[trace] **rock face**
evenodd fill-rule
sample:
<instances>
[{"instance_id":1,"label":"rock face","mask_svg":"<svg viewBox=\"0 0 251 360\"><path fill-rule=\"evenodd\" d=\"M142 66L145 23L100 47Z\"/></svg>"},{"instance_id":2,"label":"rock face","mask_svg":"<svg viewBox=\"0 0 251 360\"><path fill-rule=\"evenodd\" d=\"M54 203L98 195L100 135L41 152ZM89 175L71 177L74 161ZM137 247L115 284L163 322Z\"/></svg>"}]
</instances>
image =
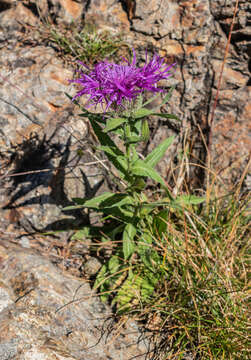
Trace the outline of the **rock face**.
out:
<instances>
[{"instance_id":1,"label":"rock face","mask_svg":"<svg viewBox=\"0 0 251 360\"><path fill-rule=\"evenodd\" d=\"M127 34L129 41L140 49L154 47L171 62L177 60L177 68L174 79L170 79L169 85L176 84L176 91L169 105L170 110L182 118L182 125L179 140L180 142L190 128L190 148L194 156L205 163L206 157L206 149L204 143L208 143L212 137L212 166L225 186L225 190L235 183L245 167L251 146L250 129L250 106L247 100L250 96L251 32L251 3L244 0L240 1L229 51L223 75L213 127L210 123L211 115L229 31L232 19L235 4L235 0L226 1L222 0L199 0L193 1L163 0L141 1L133 0L121 1L121 9L114 14L109 1L92 0L90 4L86 15L88 19L96 19L95 14L102 14L101 26L104 23L127 28L130 24L131 33ZM170 132L163 123L158 128L155 135L155 143L166 137ZM161 171L165 177L167 171L168 160L163 163ZM127 14L127 23L122 17L123 9Z\"/></svg>"},{"instance_id":2,"label":"rock face","mask_svg":"<svg viewBox=\"0 0 251 360\"><path fill-rule=\"evenodd\" d=\"M153 141L146 151L172 134L176 134L176 141L168 155L161 163L159 170L168 181L171 161L182 150L185 143L193 163L205 164L207 156L206 146L211 142L211 165L221 182L223 192L229 190L239 179L247 163L251 145L251 101L251 2L240 0L230 46L224 69L214 120L211 125L211 116L235 4L235 0L78 0L26 0L22 1L0 0L0 220L0 232L13 236L52 229L61 229L67 218L69 227L74 228L87 221L83 213L62 214L62 208L70 204L72 197L93 196L103 185L105 162L100 168L92 151L90 139L92 135L83 119L77 116L79 110L71 103L64 93L74 93L67 80L73 76L73 70L67 67L57 56L56 50L27 35L27 29L36 29L40 24L40 17L48 18L56 24L84 21L105 28L123 33L128 45L136 47L140 62L144 57L146 47L151 52L157 51L170 63L177 62L175 74L165 85L168 89L172 84L176 86L167 110L179 116L182 122L177 124L155 119L151 124ZM18 241L22 248L1 246L0 261L0 359L23 359L125 359L142 354L145 350L134 347L131 353L123 348L128 342L119 341L107 346L103 338L96 347L91 348L98 336L100 320L92 318L101 304L92 299L65 308L55 315L56 308L71 300L76 287L82 285L78 296L90 294L90 286L75 278L68 277L32 250L29 239L24 236ZM204 180L203 171L196 167L187 176L192 188L203 185ZM91 262L87 261L86 272L92 275ZM250 189L250 176L244 186ZM20 173L15 177L7 177L13 173Z\"/></svg>"},{"instance_id":3,"label":"rock face","mask_svg":"<svg viewBox=\"0 0 251 360\"><path fill-rule=\"evenodd\" d=\"M62 273L47 259L30 250L22 250L9 242L1 241L0 250L0 359L34 360L38 359L45 360L74 360L79 359L94 360L119 359L128 360L134 356L143 360L148 347L140 337L137 327L132 321L119 335L109 331L109 320L104 324L104 319L109 317L109 309L103 305L91 290L87 282Z\"/></svg>"},{"instance_id":4,"label":"rock face","mask_svg":"<svg viewBox=\"0 0 251 360\"><path fill-rule=\"evenodd\" d=\"M84 151L87 144L87 125L81 118L76 116L79 111L64 94L72 92L68 82L73 76L73 70L67 70L52 48L35 44L24 45L23 33L24 28L18 21L18 14L27 14L25 18L33 27L37 20L33 14L30 18L30 10L18 3L18 5L2 12L0 21L2 28L0 35L3 44L0 53L0 63L1 67L0 80L0 103L1 115L0 146L2 174L6 174L4 169L6 164L12 163L8 171L21 172L28 172L28 174L15 178L11 184L5 181L0 191L0 199L4 209L0 222L7 224L10 212L17 211L22 214L19 225L23 226L29 231L46 229L49 224L60 221L62 208L71 203L71 198L84 196L87 190L92 193L103 178L102 171L98 171L93 157L89 153ZM14 225L15 221L11 221L9 231ZM77 153L80 147L83 155ZM77 162L79 167L74 169ZM88 172L88 176L82 175ZM88 165L94 162L92 166Z\"/></svg>"}]
</instances>

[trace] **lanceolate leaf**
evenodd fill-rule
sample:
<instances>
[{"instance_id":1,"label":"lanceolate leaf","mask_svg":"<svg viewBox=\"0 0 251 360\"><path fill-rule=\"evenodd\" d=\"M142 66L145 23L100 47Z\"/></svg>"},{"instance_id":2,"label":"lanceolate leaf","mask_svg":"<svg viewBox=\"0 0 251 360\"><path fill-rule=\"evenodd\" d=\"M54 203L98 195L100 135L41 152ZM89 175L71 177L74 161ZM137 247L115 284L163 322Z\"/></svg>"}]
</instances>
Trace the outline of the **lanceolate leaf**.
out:
<instances>
[{"instance_id":1,"label":"lanceolate leaf","mask_svg":"<svg viewBox=\"0 0 251 360\"><path fill-rule=\"evenodd\" d=\"M102 208L102 212L107 216L102 219L104 220L109 218L113 218L125 223L126 224L134 220L135 220L134 211L131 211L125 207L121 207L115 206L114 207L104 208Z\"/></svg>"},{"instance_id":2,"label":"lanceolate leaf","mask_svg":"<svg viewBox=\"0 0 251 360\"><path fill-rule=\"evenodd\" d=\"M140 159L136 161L131 170L134 175L149 177L159 183L163 185L163 186L164 187L170 196L169 191L164 181L157 171L156 171L150 166L142 160L140 160Z\"/></svg>"},{"instance_id":3,"label":"lanceolate leaf","mask_svg":"<svg viewBox=\"0 0 251 360\"><path fill-rule=\"evenodd\" d=\"M106 200L114 196L114 194L109 192L104 192L104 193L96 197L89 200L78 198L73 198L73 201L80 205L80 206L85 207L98 209L101 203Z\"/></svg>"},{"instance_id":4,"label":"lanceolate leaf","mask_svg":"<svg viewBox=\"0 0 251 360\"><path fill-rule=\"evenodd\" d=\"M152 110L150 110L146 108L142 108L137 110L136 111L133 115L134 118L136 119L143 118L143 117L151 115L151 114L155 112Z\"/></svg>"},{"instance_id":5,"label":"lanceolate leaf","mask_svg":"<svg viewBox=\"0 0 251 360\"><path fill-rule=\"evenodd\" d=\"M175 201L176 202L179 204L184 205L197 205L205 201L205 197L198 197L194 195L183 195L178 197L177 197Z\"/></svg>"},{"instance_id":6,"label":"lanceolate leaf","mask_svg":"<svg viewBox=\"0 0 251 360\"><path fill-rule=\"evenodd\" d=\"M147 142L149 140L150 136L149 126L148 123L147 119L144 119L142 122L141 132L142 140L142 141Z\"/></svg>"},{"instance_id":7,"label":"lanceolate leaf","mask_svg":"<svg viewBox=\"0 0 251 360\"><path fill-rule=\"evenodd\" d=\"M131 147L132 155L132 163L137 161L139 158L139 157L136 150L134 146Z\"/></svg>"},{"instance_id":8,"label":"lanceolate leaf","mask_svg":"<svg viewBox=\"0 0 251 360\"><path fill-rule=\"evenodd\" d=\"M138 136L131 136L127 139L126 143L129 144L139 143L137 142L142 141L142 137Z\"/></svg>"},{"instance_id":9,"label":"lanceolate leaf","mask_svg":"<svg viewBox=\"0 0 251 360\"><path fill-rule=\"evenodd\" d=\"M80 205L70 206L63 210L70 210L80 208L88 208L97 210L101 211L105 214L112 215L119 218L123 221L130 221L133 217L134 212L125 207L128 205L133 205L133 198L125 194L119 194L121 193L115 194L106 192L94 198L89 200L78 198L72 199Z\"/></svg>"},{"instance_id":10,"label":"lanceolate leaf","mask_svg":"<svg viewBox=\"0 0 251 360\"><path fill-rule=\"evenodd\" d=\"M65 207L61 210L65 211L67 211L74 210L84 208L84 205L73 205Z\"/></svg>"},{"instance_id":11,"label":"lanceolate leaf","mask_svg":"<svg viewBox=\"0 0 251 360\"><path fill-rule=\"evenodd\" d=\"M100 125L94 120L90 118L90 122L95 133L98 138L100 143L108 158L113 164L117 169L119 171L122 178L127 179L128 177L127 171L124 165L125 161L121 160L125 157L123 153L110 138L107 134L104 133Z\"/></svg>"},{"instance_id":12,"label":"lanceolate leaf","mask_svg":"<svg viewBox=\"0 0 251 360\"><path fill-rule=\"evenodd\" d=\"M93 129L101 144L102 145L106 145L111 146L117 149L117 152L121 154L122 153L117 147L115 143L112 141L108 135L104 133L101 127L94 119L91 118L89 119Z\"/></svg>"},{"instance_id":13,"label":"lanceolate leaf","mask_svg":"<svg viewBox=\"0 0 251 360\"><path fill-rule=\"evenodd\" d=\"M105 134L106 133L114 129L115 129L128 120L125 118L112 118L108 120L107 121L106 126L104 130Z\"/></svg>"},{"instance_id":14,"label":"lanceolate leaf","mask_svg":"<svg viewBox=\"0 0 251 360\"><path fill-rule=\"evenodd\" d=\"M112 194L114 195L105 199L101 202L100 206L105 208L118 207L129 204L134 204L134 199L130 196L126 194L119 193L117 194Z\"/></svg>"},{"instance_id":15,"label":"lanceolate leaf","mask_svg":"<svg viewBox=\"0 0 251 360\"><path fill-rule=\"evenodd\" d=\"M147 165L154 168L162 158L165 154L165 153L168 148L172 143L174 139L174 136L172 136L170 137L160 144L146 157L145 162Z\"/></svg>"},{"instance_id":16,"label":"lanceolate leaf","mask_svg":"<svg viewBox=\"0 0 251 360\"><path fill-rule=\"evenodd\" d=\"M176 86L172 86L167 94L164 98L161 104L162 105L166 104L169 100L171 97L173 91L175 87Z\"/></svg>"},{"instance_id":17,"label":"lanceolate leaf","mask_svg":"<svg viewBox=\"0 0 251 360\"><path fill-rule=\"evenodd\" d=\"M136 234L136 228L130 223L126 225L126 226L123 233L123 250L124 258L127 259L133 254L135 247L134 238Z\"/></svg>"},{"instance_id":18,"label":"lanceolate leaf","mask_svg":"<svg viewBox=\"0 0 251 360\"><path fill-rule=\"evenodd\" d=\"M108 158L113 164L120 172L122 177L125 178L126 178L127 174L127 169L126 171L127 166L126 161L122 152L118 151L117 152L118 148L110 146L100 146L99 149L100 149L105 152L105 153Z\"/></svg>"}]
</instances>

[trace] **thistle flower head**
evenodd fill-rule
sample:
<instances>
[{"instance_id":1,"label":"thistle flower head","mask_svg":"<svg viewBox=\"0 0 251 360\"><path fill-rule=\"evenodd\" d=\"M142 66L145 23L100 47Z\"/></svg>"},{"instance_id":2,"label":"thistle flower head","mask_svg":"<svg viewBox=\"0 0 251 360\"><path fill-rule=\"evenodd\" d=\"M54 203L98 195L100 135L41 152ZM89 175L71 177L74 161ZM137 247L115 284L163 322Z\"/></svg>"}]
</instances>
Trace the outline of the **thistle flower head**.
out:
<instances>
[{"instance_id":1,"label":"thistle flower head","mask_svg":"<svg viewBox=\"0 0 251 360\"><path fill-rule=\"evenodd\" d=\"M123 107L123 103L127 102L131 102L138 97L138 95L146 91L157 92L161 92L164 90L156 86L161 79L166 79L172 74L168 71L176 64L169 66L164 63L164 59L155 54L151 60L147 64L147 53L146 56L146 61L144 67L137 67L135 51L133 49L133 58L131 63L127 60L124 59L120 64L111 63L107 61L98 62L91 71L85 64L80 62L88 71L87 73L79 70L80 76L78 79L70 80L70 82L76 83L82 86L82 89L74 96L73 100L83 95L89 95L87 103L91 106L101 104L102 108L105 104L105 112L111 106L114 108Z\"/></svg>"}]
</instances>

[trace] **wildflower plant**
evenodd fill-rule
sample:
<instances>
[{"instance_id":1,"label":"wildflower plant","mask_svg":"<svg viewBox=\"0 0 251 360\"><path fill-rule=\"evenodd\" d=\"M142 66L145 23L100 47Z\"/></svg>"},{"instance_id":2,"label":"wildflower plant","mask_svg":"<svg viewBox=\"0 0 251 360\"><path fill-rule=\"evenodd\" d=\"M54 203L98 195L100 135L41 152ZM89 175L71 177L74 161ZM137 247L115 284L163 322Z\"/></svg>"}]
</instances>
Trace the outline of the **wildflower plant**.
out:
<instances>
[{"instance_id":1,"label":"wildflower plant","mask_svg":"<svg viewBox=\"0 0 251 360\"><path fill-rule=\"evenodd\" d=\"M103 151L116 170L115 181L119 181L119 192L106 192L92 199L80 198L73 199L76 204L65 209L87 208L102 214L103 227L88 226L74 235L80 237L93 235L102 242L113 241L118 245L113 249L111 257L102 267L96 279L95 288L99 288L105 301L109 298L109 294L113 293L113 300L120 312L127 309L131 301L136 301L140 297L142 301L148 301L159 280L154 268L159 267L161 260L154 248L152 229L159 229L165 221L169 209L183 210L184 204L197 204L203 201L202 198L183 196L174 198L171 193L165 181L155 169L156 166L174 140L173 136L166 139L144 158L137 151L138 144L150 140L147 116L178 119L175 115L157 112L145 107L155 99L157 93L166 93L158 84L160 80L167 80L172 74L175 64L167 65L161 57L156 54L149 60L146 52L145 64L141 67L137 66L135 51L131 62L124 59L118 64L103 61L98 63L91 69L84 64L80 63L83 69L79 71L79 78L70 81L82 87L73 98L74 101L84 95L88 96L86 105L81 116L88 118L93 129L100 143L99 149ZM161 200L155 201L150 200L145 192L148 177L160 185L162 193ZM91 113L89 108L99 106L104 110L100 113ZM174 88L169 91L164 97L161 106L167 103ZM144 95L147 91L156 94L144 103ZM123 146L119 147L114 140L114 134L118 137Z\"/></svg>"}]
</instances>

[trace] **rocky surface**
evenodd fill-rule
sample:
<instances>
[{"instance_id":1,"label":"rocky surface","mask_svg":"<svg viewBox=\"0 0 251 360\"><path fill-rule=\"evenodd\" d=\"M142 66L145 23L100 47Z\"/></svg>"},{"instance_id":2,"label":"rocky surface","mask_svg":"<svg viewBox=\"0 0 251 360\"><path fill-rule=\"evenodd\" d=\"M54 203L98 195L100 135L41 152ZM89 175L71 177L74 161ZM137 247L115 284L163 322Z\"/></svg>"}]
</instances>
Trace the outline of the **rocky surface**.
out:
<instances>
[{"instance_id":1,"label":"rocky surface","mask_svg":"<svg viewBox=\"0 0 251 360\"><path fill-rule=\"evenodd\" d=\"M128 35L128 41L140 50L146 48L155 48L171 62L175 59L177 63L177 70L169 85L176 84L176 91L170 102L169 109L182 118L182 125L179 134L179 143L189 133L188 137L189 147L195 162L198 157L203 164L206 160L206 147L204 142L208 143L210 135L212 138L212 168L216 171L225 191L237 182L246 165L251 147L250 126L251 122L250 107L248 100L250 96L250 84L251 45L250 41L251 25L251 4L244 0L240 1L229 51L220 88L219 101L215 114L213 127L210 123L211 115L229 31L232 19L235 4L234 0L227 1L221 0L198 0L194 1L158 0L146 1L124 0L119 2L92 0L90 4L86 15L87 19L93 19L102 25L106 23L116 27L120 24L121 28L132 29ZM170 133L168 125L162 122L158 124L155 134L155 144ZM168 158L162 165L162 174L167 176ZM199 169L195 169L195 174L203 177ZM101 20L94 14L103 14ZM124 10L127 14L127 20L122 15ZM205 136L202 140L201 132ZM194 171L190 174L194 178ZM120 3L121 9L117 11Z\"/></svg>"},{"instance_id":2,"label":"rocky surface","mask_svg":"<svg viewBox=\"0 0 251 360\"><path fill-rule=\"evenodd\" d=\"M87 132L86 124L80 119L75 117L73 107L63 92L69 91L67 79L72 77L72 72L64 69L62 62L56 58L54 50L42 46L30 47L15 47L14 51L12 46L0 52L0 60L2 71L0 95L1 109L1 132L0 137L1 151L7 153L13 152L15 159L12 171L16 172L35 171L35 174L30 174L15 178L12 186L8 188L8 198L5 205L9 209L18 208L23 214L28 216L34 228L40 229L44 228L50 223L59 219L60 212L59 208L68 204L71 197L84 195L83 181L79 181L81 185L72 184L72 178L80 177L79 169L72 173L73 164L69 158L69 153L76 158L76 152L79 146L78 141L86 136ZM68 176L63 175L61 167L68 168ZM37 208L40 209L32 215L31 211ZM57 174L52 170L60 166ZM35 170L45 170L37 174ZM99 181L98 175L95 181ZM48 213L48 203L50 209ZM58 192L53 191L57 188Z\"/></svg>"},{"instance_id":3,"label":"rocky surface","mask_svg":"<svg viewBox=\"0 0 251 360\"><path fill-rule=\"evenodd\" d=\"M96 260L88 257L86 247L74 244L67 267L63 259L72 234L47 241L30 237L34 232L66 228L74 229L87 221L85 214L74 212L66 214L61 209L70 204L72 197L92 196L110 183L104 181L107 169L105 161L101 166L92 150L93 139L87 123L78 116L79 110L71 104L65 93L75 93L67 80L73 76L73 70L59 58L55 47L40 41L36 31L41 25L41 17L46 18L58 25L83 22L94 23L99 27L123 33L125 41L136 48L140 61L144 59L145 47L150 53L157 50L169 63L178 62L174 76L165 85L168 89L172 84L176 87L167 109L181 118L180 124L158 120L151 121L152 141L146 152L168 136L175 134L176 140L171 150L160 165L159 170L168 181L171 176L170 166L177 163L177 157L185 143L193 163L204 164L207 159L206 145L212 140L211 152L212 166L222 185L222 192L229 191L238 181L246 166L251 148L250 126L251 114L250 98L251 94L251 4L245 0L240 0L231 42L225 66L213 124L209 123L236 0L120 0L52 0L26 1L0 0L0 230L1 259L0 312L0 359L62 359L66 358L87 359L129 358L124 350L106 346L102 340L98 346L87 350L86 339L93 345L97 335L96 327L101 323L96 318L86 326L93 299L67 308L55 315L55 309L72 299L72 294L80 284L84 284L81 291L83 295L90 292L89 286L78 278L84 260L86 274L93 275L99 266ZM197 167L191 166L185 177L192 188L201 187L204 182L204 173ZM13 279L26 282L23 298L19 293L23 291ZM246 176L243 191L250 189L250 177ZM15 239L16 245L7 245L7 239ZM138 354L137 349L133 347L132 356ZM39 247L43 257L35 252ZM85 326L92 328L87 335ZM49 262L57 263L58 269ZM46 260L50 252L53 256ZM61 345L55 344L58 338Z\"/></svg>"},{"instance_id":4,"label":"rocky surface","mask_svg":"<svg viewBox=\"0 0 251 360\"><path fill-rule=\"evenodd\" d=\"M135 356L139 359L144 359L147 351L147 344L140 335L136 325L132 322L125 327L120 333L111 330L111 325L109 309L103 305L91 290L87 282L63 273L58 269L45 257L32 250L23 250L7 241L1 241L0 250L0 360L14 359L23 360L71 360L81 359L92 360L120 359L129 360Z\"/></svg>"},{"instance_id":5,"label":"rocky surface","mask_svg":"<svg viewBox=\"0 0 251 360\"><path fill-rule=\"evenodd\" d=\"M80 111L73 105L64 93L72 93L68 81L73 75L73 71L66 68L61 60L57 57L54 49L42 45L24 44L24 24L20 24L18 20L21 4L15 6L1 13L2 39L2 47L0 53L1 72L0 77L0 104L1 112L0 121L1 127L0 134L1 162L2 174L6 174L4 165L8 164L8 172L30 172L25 175L13 178L12 182L4 181L4 185L0 192L1 203L5 209L2 219L6 224L11 211L22 213L19 224L30 231L46 229L48 225L59 221L61 216L61 208L70 204L72 197L83 196L87 192L92 193L102 181L103 177L102 172L97 169L96 160L91 154L89 148L85 151L88 142L86 138L88 131L86 123L76 114ZM30 24L35 25L34 16L29 17L29 9L23 7L21 13L25 13ZM16 224L12 221L9 230ZM78 155L79 148L83 152ZM84 175L88 171L88 178Z\"/></svg>"}]
</instances>

